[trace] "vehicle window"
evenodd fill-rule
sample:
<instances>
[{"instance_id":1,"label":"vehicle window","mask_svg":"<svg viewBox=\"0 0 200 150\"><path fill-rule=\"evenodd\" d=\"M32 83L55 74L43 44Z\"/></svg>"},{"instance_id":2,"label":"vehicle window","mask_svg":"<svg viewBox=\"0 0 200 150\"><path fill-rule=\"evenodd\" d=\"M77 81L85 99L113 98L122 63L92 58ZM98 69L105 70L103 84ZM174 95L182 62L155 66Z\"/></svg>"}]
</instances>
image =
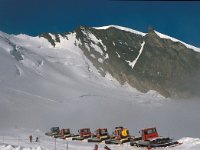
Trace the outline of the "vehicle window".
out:
<instances>
[{"instance_id":1,"label":"vehicle window","mask_svg":"<svg viewBox=\"0 0 200 150\"><path fill-rule=\"evenodd\" d=\"M53 132L59 132L59 128L57 127L53 128L50 130Z\"/></svg>"},{"instance_id":2,"label":"vehicle window","mask_svg":"<svg viewBox=\"0 0 200 150\"><path fill-rule=\"evenodd\" d=\"M64 130L65 135L66 134L69 134L69 130Z\"/></svg>"},{"instance_id":3,"label":"vehicle window","mask_svg":"<svg viewBox=\"0 0 200 150\"><path fill-rule=\"evenodd\" d=\"M107 135L107 130L101 130L101 134L103 135Z\"/></svg>"},{"instance_id":4,"label":"vehicle window","mask_svg":"<svg viewBox=\"0 0 200 150\"><path fill-rule=\"evenodd\" d=\"M84 129L83 132L90 132L90 130L88 129Z\"/></svg>"},{"instance_id":5,"label":"vehicle window","mask_svg":"<svg viewBox=\"0 0 200 150\"><path fill-rule=\"evenodd\" d=\"M156 130L154 129L149 129L151 130L147 130L147 134L151 134L156 132Z\"/></svg>"}]
</instances>

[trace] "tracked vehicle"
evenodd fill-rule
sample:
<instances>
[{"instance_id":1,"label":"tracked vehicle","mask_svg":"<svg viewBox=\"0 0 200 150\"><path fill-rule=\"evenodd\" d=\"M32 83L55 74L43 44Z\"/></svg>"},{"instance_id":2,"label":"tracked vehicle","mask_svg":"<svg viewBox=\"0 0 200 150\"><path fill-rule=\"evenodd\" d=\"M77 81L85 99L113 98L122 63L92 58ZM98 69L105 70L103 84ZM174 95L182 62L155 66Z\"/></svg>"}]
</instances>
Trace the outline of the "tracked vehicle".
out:
<instances>
[{"instance_id":1,"label":"tracked vehicle","mask_svg":"<svg viewBox=\"0 0 200 150\"><path fill-rule=\"evenodd\" d=\"M92 135L92 137L88 139L88 142L101 142L107 139L109 139L110 136L109 135L107 128L98 128Z\"/></svg>"},{"instance_id":2,"label":"tracked vehicle","mask_svg":"<svg viewBox=\"0 0 200 150\"><path fill-rule=\"evenodd\" d=\"M129 130L128 128L118 127L116 127L114 132L113 133L110 137L110 139L105 140L105 144L122 144L130 141L130 137Z\"/></svg>"},{"instance_id":3,"label":"tracked vehicle","mask_svg":"<svg viewBox=\"0 0 200 150\"><path fill-rule=\"evenodd\" d=\"M79 135L80 136L74 137L73 136L72 140L83 140L91 137L91 133L90 128L83 128L79 130L78 129Z\"/></svg>"},{"instance_id":4,"label":"tracked vehicle","mask_svg":"<svg viewBox=\"0 0 200 150\"><path fill-rule=\"evenodd\" d=\"M141 137L136 139L137 138L132 138L130 142L131 147L132 146L143 147L148 147L153 148L158 147L162 147L175 146L181 144L177 141L174 141L174 140L168 137L164 137L160 136L159 135L155 127L153 128L149 128L143 129L140 131L141 135Z\"/></svg>"}]
</instances>

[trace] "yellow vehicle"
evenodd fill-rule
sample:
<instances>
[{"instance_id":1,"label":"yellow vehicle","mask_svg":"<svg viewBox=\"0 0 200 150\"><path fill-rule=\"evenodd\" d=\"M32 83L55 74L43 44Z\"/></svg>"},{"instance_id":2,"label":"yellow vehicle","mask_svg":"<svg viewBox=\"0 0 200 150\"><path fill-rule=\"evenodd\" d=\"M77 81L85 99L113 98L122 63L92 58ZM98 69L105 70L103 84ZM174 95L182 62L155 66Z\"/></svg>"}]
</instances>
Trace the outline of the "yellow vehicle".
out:
<instances>
[{"instance_id":1,"label":"yellow vehicle","mask_svg":"<svg viewBox=\"0 0 200 150\"><path fill-rule=\"evenodd\" d=\"M128 128L118 127L116 127L114 132L113 133L110 137L110 139L106 140L105 143L108 144L122 144L130 141L130 137L129 130Z\"/></svg>"}]
</instances>

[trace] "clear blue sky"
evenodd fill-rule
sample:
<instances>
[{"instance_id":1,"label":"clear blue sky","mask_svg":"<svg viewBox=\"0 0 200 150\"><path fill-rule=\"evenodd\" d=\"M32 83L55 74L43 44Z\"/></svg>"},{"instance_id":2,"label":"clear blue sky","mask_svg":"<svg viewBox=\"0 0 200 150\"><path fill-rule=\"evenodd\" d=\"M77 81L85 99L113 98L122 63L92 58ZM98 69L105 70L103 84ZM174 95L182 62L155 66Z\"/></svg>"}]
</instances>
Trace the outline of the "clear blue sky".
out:
<instances>
[{"instance_id":1,"label":"clear blue sky","mask_svg":"<svg viewBox=\"0 0 200 150\"><path fill-rule=\"evenodd\" d=\"M0 0L0 30L5 32L14 34L23 33L31 35L37 35L46 32L64 32L73 30L80 25L93 26L100 26L114 24L132 28L141 31L146 32L149 25L153 26L158 31L177 38L190 44L200 47L200 2L183 2L179 1L175 2L161 2L143 1L139 2L127 1L94 0Z\"/></svg>"}]
</instances>

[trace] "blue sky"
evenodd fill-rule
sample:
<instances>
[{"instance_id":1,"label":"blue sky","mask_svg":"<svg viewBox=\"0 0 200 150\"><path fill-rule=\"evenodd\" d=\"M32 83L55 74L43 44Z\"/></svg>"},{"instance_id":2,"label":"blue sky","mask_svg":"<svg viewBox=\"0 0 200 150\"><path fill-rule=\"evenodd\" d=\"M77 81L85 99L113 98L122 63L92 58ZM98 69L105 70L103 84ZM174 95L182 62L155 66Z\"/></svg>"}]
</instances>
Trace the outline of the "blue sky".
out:
<instances>
[{"instance_id":1,"label":"blue sky","mask_svg":"<svg viewBox=\"0 0 200 150\"><path fill-rule=\"evenodd\" d=\"M77 27L81 25L92 26L102 26L112 24L114 24L132 28L141 31L146 32L149 25L153 26L158 31L177 38L190 44L200 47L200 2L180 1L174 2L136 1L138 2L130 1L121 1L99 0L0 0L0 30L5 32L14 34L23 33L35 36L44 32L64 32L73 31Z\"/></svg>"}]
</instances>

